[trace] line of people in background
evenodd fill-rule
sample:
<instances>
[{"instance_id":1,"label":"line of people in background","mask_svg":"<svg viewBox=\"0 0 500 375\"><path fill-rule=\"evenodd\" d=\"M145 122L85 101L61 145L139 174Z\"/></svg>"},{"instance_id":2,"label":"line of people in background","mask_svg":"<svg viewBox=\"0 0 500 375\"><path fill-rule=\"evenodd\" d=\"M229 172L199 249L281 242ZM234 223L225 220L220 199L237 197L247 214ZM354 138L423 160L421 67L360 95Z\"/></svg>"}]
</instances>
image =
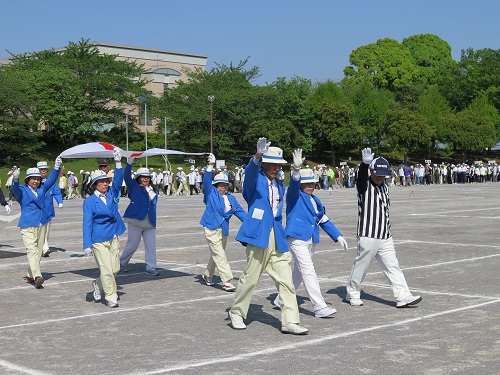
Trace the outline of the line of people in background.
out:
<instances>
[{"instance_id":1,"label":"line of people in background","mask_svg":"<svg viewBox=\"0 0 500 375\"><path fill-rule=\"evenodd\" d=\"M446 164L444 162L440 164L418 164L409 166L401 164L398 168L394 167L389 186L396 186L397 185L402 186L441 184L454 184L473 183L498 182L498 175L500 171L500 166L496 163L478 163L471 165L464 163L455 165L450 163Z\"/></svg>"}]
</instances>

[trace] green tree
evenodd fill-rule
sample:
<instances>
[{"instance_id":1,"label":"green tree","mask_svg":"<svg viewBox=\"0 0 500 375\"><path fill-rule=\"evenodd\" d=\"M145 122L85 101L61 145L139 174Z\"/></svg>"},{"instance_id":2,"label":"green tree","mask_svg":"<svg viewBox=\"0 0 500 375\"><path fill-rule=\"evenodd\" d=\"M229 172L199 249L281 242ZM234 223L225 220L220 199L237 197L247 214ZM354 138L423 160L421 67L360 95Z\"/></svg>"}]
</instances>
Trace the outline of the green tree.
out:
<instances>
[{"instance_id":1,"label":"green tree","mask_svg":"<svg viewBox=\"0 0 500 375\"><path fill-rule=\"evenodd\" d=\"M425 120L428 126L435 135L435 137L429 146L428 151L429 155L432 146L435 140L442 141L446 138L446 128L443 120L453 112L443 95L441 95L436 85L433 85L420 96L417 111Z\"/></svg>"},{"instance_id":2,"label":"green tree","mask_svg":"<svg viewBox=\"0 0 500 375\"><path fill-rule=\"evenodd\" d=\"M388 110L387 120L386 139L385 143L390 149L389 154L394 157L404 156L404 163L407 164L407 156L411 153L423 148L427 149L430 145L435 136L435 131L431 125L427 122L423 116L406 108Z\"/></svg>"},{"instance_id":3,"label":"green tree","mask_svg":"<svg viewBox=\"0 0 500 375\"><path fill-rule=\"evenodd\" d=\"M345 100L343 101L325 101L321 104L313 108L314 123L314 127L319 138L324 138L330 146L331 154L331 164L336 165L336 156L339 151L346 153L352 147L359 144L363 136L362 130L358 125L355 115L355 109L354 105Z\"/></svg>"},{"instance_id":4,"label":"green tree","mask_svg":"<svg viewBox=\"0 0 500 375\"><path fill-rule=\"evenodd\" d=\"M350 65L343 70L346 78L359 84L366 83L370 83L379 88L384 88L394 91L401 89L410 87L421 80L420 71L409 49L394 39L385 38L381 39L374 43L359 47L351 52L349 59Z\"/></svg>"},{"instance_id":5,"label":"green tree","mask_svg":"<svg viewBox=\"0 0 500 375\"><path fill-rule=\"evenodd\" d=\"M387 120L387 111L395 106L394 95L386 89L377 89L369 84L363 84L361 85L353 85L349 87L342 86L348 98L355 105L355 117L357 122L362 130L364 137L363 142L369 145L373 148L381 144Z\"/></svg>"},{"instance_id":6,"label":"green tree","mask_svg":"<svg viewBox=\"0 0 500 375\"><path fill-rule=\"evenodd\" d=\"M0 155L5 156L17 157L21 155L26 156L33 155L46 144L41 139L41 133L36 120L31 115L34 105L31 99L22 94L29 88L31 81L23 74L13 74L6 71L6 69L0 69Z\"/></svg>"},{"instance_id":7,"label":"green tree","mask_svg":"<svg viewBox=\"0 0 500 375\"><path fill-rule=\"evenodd\" d=\"M124 117L126 106L135 105L140 94L144 92L145 82L133 80L143 72L143 68L129 61L118 61L116 55L100 55L97 48L87 40L82 40L78 43L71 43L61 51L49 50L13 56L11 64L5 68L6 74L21 74L26 76L30 84L21 88L23 90L20 94L33 104L29 116L47 129L46 136L48 141L71 145L86 139L85 135L91 135L101 131L102 125Z\"/></svg>"},{"instance_id":8,"label":"green tree","mask_svg":"<svg viewBox=\"0 0 500 375\"><path fill-rule=\"evenodd\" d=\"M272 142L272 145L279 147L283 150L285 156L288 155L291 163L291 155L296 148L302 148L305 142L305 138L296 126L289 120L285 119L279 120L262 120L256 121L250 125L244 134L243 138L248 145L253 144L253 148L249 148L249 151L254 151L257 140L261 137L265 137Z\"/></svg>"},{"instance_id":9,"label":"green tree","mask_svg":"<svg viewBox=\"0 0 500 375\"><path fill-rule=\"evenodd\" d=\"M413 58L415 63L419 68L420 76L425 80L425 84L429 85L436 84L440 75L455 64L451 52L451 47L448 43L437 36L432 34L419 34L403 39L402 45L408 50Z\"/></svg>"},{"instance_id":10,"label":"green tree","mask_svg":"<svg viewBox=\"0 0 500 375\"><path fill-rule=\"evenodd\" d=\"M454 150L462 152L465 156L471 153L482 153L487 148L491 147L494 141L495 134L495 130L494 126L488 118L484 117L478 117L473 111L466 109L466 110L447 116L445 121L447 128L447 141L453 145Z\"/></svg>"}]
</instances>

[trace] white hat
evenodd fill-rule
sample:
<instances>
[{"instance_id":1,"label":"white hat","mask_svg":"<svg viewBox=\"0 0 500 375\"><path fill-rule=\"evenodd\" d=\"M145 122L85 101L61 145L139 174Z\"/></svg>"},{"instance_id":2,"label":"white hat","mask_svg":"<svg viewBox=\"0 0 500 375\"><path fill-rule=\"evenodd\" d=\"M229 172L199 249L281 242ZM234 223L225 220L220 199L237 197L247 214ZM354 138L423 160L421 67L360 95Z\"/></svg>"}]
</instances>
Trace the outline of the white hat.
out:
<instances>
[{"instance_id":1,"label":"white hat","mask_svg":"<svg viewBox=\"0 0 500 375\"><path fill-rule=\"evenodd\" d=\"M305 169L301 169L299 170L300 176L300 183L309 183L313 182L314 183L318 182L318 178L317 180L314 176L314 171L311 169L307 168Z\"/></svg>"},{"instance_id":2,"label":"white hat","mask_svg":"<svg viewBox=\"0 0 500 375\"><path fill-rule=\"evenodd\" d=\"M46 161L41 161L37 163L37 168L40 169L48 169L48 165Z\"/></svg>"},{"instance_id":3,"label":"white hat","mask_svg":"<svg viewBox=\"0 0 500 375\"><path fill-rule=\"evenodd\" d=\"M269 147L267 152L262 156L262 162L273 163L285 164L288 162L287 161L283 159L283 152L281 148L275 147Z\"/></svg>"},{"instance_id":4,"label":"white hat","mask_svg":"<svg viewBox=\"0 0 500 375\"><path fill-rule=\"evenodd\" d=\"M198 168L194 168L196 169L193 171L198 172Z\"/></svg>"},{"instance_id":5,"label":"white hat","mask_svg":"<svg viewBox=\"0 0 500 375\"><path fill-rule=\"evenodd\" d=\"M137 178L142 176L147 177L151 177L151 175L150 171L146 168L140 168L138 169L137 169L135 177L137 180Z\"/></svg>"},{"instance_id":6,"label":"white hat","mask_svg":"<svg viewBox=\"0 0 500 375\"><path fill-rule=\"evenodd\" d=\"M101 179L103 179L108 178L107 173L101 170L97 170L91 173L91 185L92 185L97 181Z\"/></svg>"},{"instance_id":7,"label":"white hat","mask_svg":"<svg viewBox=\"0 0 500 375\"><path fill-rule=\"evenodd\" d=\"M84 172L84 170L80 170L79 174L83 174Z\"/></svg>"},{"instance_id":8,"label":"white hat","mask_svg":"<svg viewBox=\"0 0 500 375\"><path fill-rule=\"evenodd\" d=\"M224 173L220 173L216 175L212 184L223 183L229 183L228 178L228 176Z\"/></svg>"},{"instance_id":9,"label":"white hat","mask_svg":"<svg viewBox=\"0 0 500 375\"><path fill-rule=\"evenodd\" d=\"M27 179L31 177L41 177L41 176L40 172L38 168L29 168L26 172L25 183Z\"/></svg>"}]
</instances>

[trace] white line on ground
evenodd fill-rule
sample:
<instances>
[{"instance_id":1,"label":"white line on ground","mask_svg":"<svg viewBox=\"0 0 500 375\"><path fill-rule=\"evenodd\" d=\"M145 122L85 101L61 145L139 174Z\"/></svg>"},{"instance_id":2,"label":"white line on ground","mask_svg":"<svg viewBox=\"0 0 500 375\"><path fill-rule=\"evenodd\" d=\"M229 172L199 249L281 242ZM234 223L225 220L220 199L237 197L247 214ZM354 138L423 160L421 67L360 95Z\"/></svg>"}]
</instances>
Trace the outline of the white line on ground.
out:
<instances>
[{"instance_id":1,"label":"white line on ground","mask_svg":"<svg viewBox=\"0 0 500 375\"><path fill-rule=\"evenodd\" d=\"M11 363L11 362L0 359L0 367L3 367L9 370L10 370L27 374L36 375L48 375L48 373L42 372L38 370L34 370Z\"/></svg>"}]
</instances>

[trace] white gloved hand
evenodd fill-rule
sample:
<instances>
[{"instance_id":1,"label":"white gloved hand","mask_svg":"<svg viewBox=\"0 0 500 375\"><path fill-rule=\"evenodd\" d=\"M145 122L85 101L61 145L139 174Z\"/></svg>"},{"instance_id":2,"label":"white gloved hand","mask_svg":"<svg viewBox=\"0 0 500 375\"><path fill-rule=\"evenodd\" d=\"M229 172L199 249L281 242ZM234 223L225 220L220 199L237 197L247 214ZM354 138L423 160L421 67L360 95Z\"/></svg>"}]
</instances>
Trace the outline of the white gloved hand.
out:
<instances>
[{"instance_id":1,"label":"white gloved hand","mask_svg":"<svg viewBox=\"0 0 500 375\"><path fill-rule=\"evenodd\" d=\"M212 153L210 153L208 157L208 164L215 164L216 162L216 158L214 154Z\"/></svg>"},{"instance_id":2,"label":"white gloved hand","mask_svg":"<svg viewBox=\"0 0 500 375\"><path fill-rule=\"evenodd\" d=\"M129 156L127 159L127 164L132 165L135 159L135 157L133 156Z\"/></svg>"},{"instance_id":3,"label":"white gloved hand","mask_svg":"<svg viewBox=\"0 0 500 375\"><path fill-rule=\"evenodd\" d=\"M63 208L63 203L59 203L58 206L59 208Z\"/></svg>"},{"instance_id":4,"label":"white gloved hand","mask_svg":"<svg viewBox=\"0 0 500 375\"><path fill-rule=\"evenodd\" d=\"M362 160L364 164L368 164L368 165L372 162L374 157L374 153L372 153L370 148L366 148L362 150Z\"/></svg>"},{"instance_id":5,"label":"white gloved hand","mask_svg":"<svg viewBox=\"0 0 500 375\"><path fill-rule=\"evenodd\" d=\"M59 169L62 163L62 159L59 155L55 160L55 168L58 169Z\"/></svg>"},{"instance_id":6,"label":"white gloved hand","mask_svg":"<svg viewBox=\"0 0 500 375\"><path fill-rule=\"evenodd\" d=\"M262 137L258 139L257 146L257 153L261 154L265 154L268 150L271 143L272 142L267 142L267 139L264 137Z\"/></svg>"},{"instance_id":7,"label":"white gloved hand","mask_svg":"<svg viewBox=\"0 0 500 375\"><path fill-rule=\"evenodd\" d=\"M87 255L87 257L92 255L92 249L90 248L85 248L84 251L86 257Z\"/></svg>"},{"instance_id":8,"label":"white gloved hand","mask_svg":"<svg viewBox=\"0 0 500 375\"><path fill-rule=\"evenodd\" d=\"M13 180L19 180L20 174L20 170L21 169L17 168L12 172Z\"/></svg>"},{"instance_id":9,"label":"white gloved hand","mask_svg":"<svg viewBox=\"0 0 500 375\"><path fill-rule=\"evenodd\" d=\"M121 160L121 153L120 151L116 146L113 150L113 157L115 161L116 162L120 162Z\"/></svg>"},{"instance_id":10,"label":"white gloved hand","mask_svg":"<svg viewBox=\"0 0 500 375\"><path fill-rule=\"evenodd\" d=\"M347 242L342 235L337 238L337 242L338 241L340 245L342 245L345 251L348 251L348 246Z\"/></svg>"},{"instance_id":11,"label":"white gloved hand","mask_svg":"<svg viewBox=\"0 0 500 375\"><path fill-rule=\"evenodd\" d=\"M4 206L6 211L7 211L7 214L10 214L11 210L10 206L7 204L8 205Z\"/></svg>"},{"instance_id":12,"label":"white gloved hand","mask_svg":"<svg viewBox=\"0 0 500 375\"><path fill-rule=\"evenodd\" d=\"M295 169L300 169L305 159L306 158L302 158L302 149L296 149L293 153L293 163L292 167Z\"/></svg>"}]
</instances>

